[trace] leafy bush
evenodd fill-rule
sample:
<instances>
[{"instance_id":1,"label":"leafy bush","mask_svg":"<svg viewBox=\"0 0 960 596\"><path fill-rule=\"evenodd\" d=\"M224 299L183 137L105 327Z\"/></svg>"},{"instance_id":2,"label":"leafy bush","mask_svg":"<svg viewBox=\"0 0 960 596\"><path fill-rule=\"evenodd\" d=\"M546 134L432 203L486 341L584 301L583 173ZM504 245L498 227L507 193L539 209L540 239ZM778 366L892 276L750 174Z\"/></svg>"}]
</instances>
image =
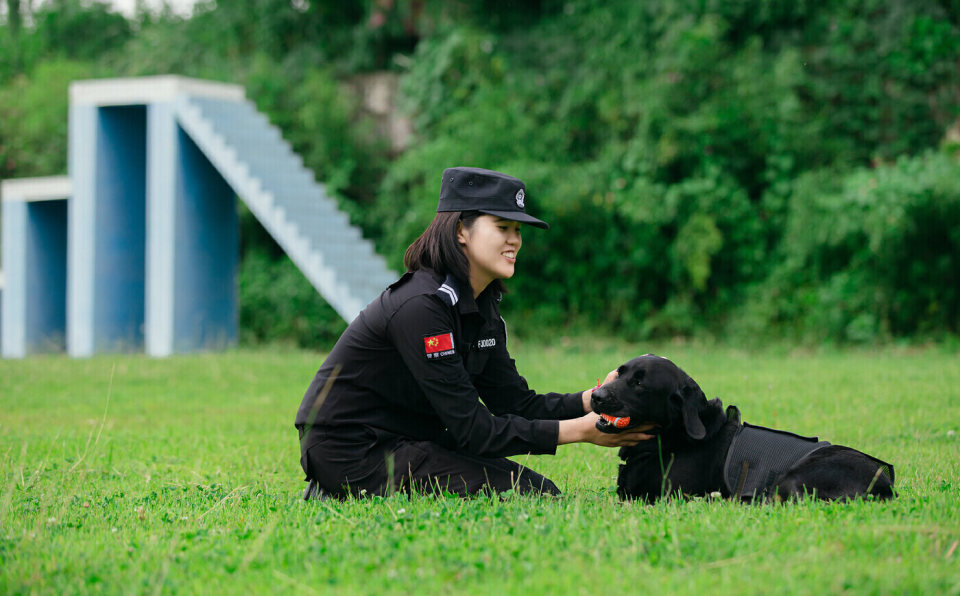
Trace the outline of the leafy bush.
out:
<instances>
[{"instance_id":1,"label":"leafy bush","mask_svg":"<svg viewBox=\"0 0 960 596\"><path fill-rule=\"evenodd\" d=\"M120 14L112 12L108 4L99 2L84 2L80 0L55 0L42 4L33 16L37 23L36 32L42 41L45 52L52 56L83 60L93 60L120 48L132 35L132 25Z\"/></svg>"},{"instance_id":2,"label":"leafy bush","mask_svg":"<svg viewBox=\"0 0 960 596\"><path fill-rule=\"evenodd\" d=\"M797 339L843 342L872 342L893 337L927 337L960 332L960 164L955 157L944 153L930 152L873 169L861 168L841 177L832 171L815 172L798 180L790 204L789 224L781 248L780 265L758 289L748 308L760 314L756 327L778 330Z\"/></svg>"},{"instance_id":3,"label":"leafy bush","mask_svg":"<svg viewBox=\"0 0 960 596\"><path fill-rule=\"evenodd\" d=\"M22 74L16 77L5 86L0 88L0 122L4 123L0 131L0 178L55 175L67 173L68 88L71 81L91 77L96 70L94 66L88 63L65 60L55 60L42 63L29 75Z\"/></svg>"},{"instance_id":4,"label":"leafy bush","mask_svg":"<svg viewBox=\"0 0 960 596\"><path fill-rule=\"evenodd\" d=\"M786 229L798 230L794 179L829 167L842 176L849 168L930 148L957 112L958 75L955 65L960 49L956 25L944 19L938 4L843 2L818 7L758 1L741 3L567 3L561 15L543 19L531 30L501 34L456 28L420 44L404 88L419 123L422 142L392 164L382 187L377 211L384 222L384 252L396 256L432 217L440 170L456 164L505 170L527 181L531 208L554 226L549 233L530 232L518 276L510 282L522 303L504 302L536 325L562 326L575 322L604 326L635 337L731 332L735 317L741 329L751 317L738 307L775 271L782 276L779 247ZM896 301L898 316L833 316L814 325L833 329L843 321L845 341L863 338L888 319L892 336L946 323L939 319L920 324L919 311L902 292L874 298ZM853 268L821 290L845 304L871 282ZM799 325L812 322L820 310L799 308L793 296L781 294L780 314Z\"/></svg>"},{"instance_id":5,"label":"leafy bush","mask_svg":"<svg viewBox=\"0 0 960 596\"><path fill-rule=\"evenodd\" d=\"M133 75L171 72L240 83L396 270L404 250L433 217L441 170L458 164L502 170L527 181L530 211L553 224L549 233L529 229L506 310L520 333L568 327L614 331L635 339L682 335L766 337L859 342L957 332L956 167L945 155L929 153L960 114L960 34L955 0L837 0L826 4L772 0L615 0L543 0L527 3L429 1L354 3L253 0L202 3L193 19L154 15L123 26L99 7L63 0L77 11L42 11L35 24L0 32L0 176L62 172L65 153L65 80L96 71ZM306 299L310 291L264 233L244 239L245 338L306 344L332 335L342 324L330 308ZM416 124L415 144L400 155L390 154L348 83L353 74L370 68L403 70L404 106ZM108 35L95 41L85 36L59 50L50 44L78 22L101 22ZM65 62L64 56L89 57L90 62ZM294 313L282 310L284 299L298 306Z\"/></svg>"},{"instance_id":6,"label":"leafy bush","mask_svg":"<svg viewBox=\"0 0 960 596\"><path fill-rule=\"evenodd\" d=\"M0 84L4 84L16 76L30 73L36 65L44 61L61 61L65 60L93 62L103 59L120 49L131 37L133 33L131 25L123 16L112 12L105 3L76 0L53 0L41 4L35 9L29 10L27 2L8 2L6 7L8 12L5 27L0 28ZM9 13L16 7L20 7L10 18Z\"/></svg>"},{"instance_id":7,"label":"leafy bush","mask_svg":"<svg viewBox=\"0 0 960 596\"><path fill-rule=\"evenodd\" d=\"M238 273L240 312L240 342L245 345L270 343L289 344L299 347L330 347L347 326L336 312L326 303L291 261L285 256L276 258L262 251L254 250L245 253Z\"/></svg>"},{"instance_id":8,"label":"leafy bush","mask_svg":"<svg viewBox=\"0 0 960 596\"><path fill-rule=\"evenodd\" d=\"M956 114L958 81L957 56L960 45L956 13L952 23L939 3L928 0L846 0L835 4L832 9L818 11L805 36L811 45L805 53L812 82L803 89L810 114L821 120L829 134L828 150L839 160L852 164L863 163L875 158L888 159L936 145Z\"/></svg>"}]
</instances>

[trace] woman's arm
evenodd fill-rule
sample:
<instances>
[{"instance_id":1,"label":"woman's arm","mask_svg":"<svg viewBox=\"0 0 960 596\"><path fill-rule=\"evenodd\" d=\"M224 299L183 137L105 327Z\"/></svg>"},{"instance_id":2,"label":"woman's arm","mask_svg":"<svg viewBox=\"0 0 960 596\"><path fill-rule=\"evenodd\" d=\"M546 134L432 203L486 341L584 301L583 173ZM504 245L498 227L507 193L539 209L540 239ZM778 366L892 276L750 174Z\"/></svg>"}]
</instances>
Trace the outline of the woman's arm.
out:
<instances>
[{"instance_id":1,"label":"woman's arm","mask_svg":"<svg viewBox=\"0 0 960 596\"><path fill-rule=\"evenodd\" d=\"M410 412L421 411L425 418L436 417L446 430L456 450L489 457L509 456L523 453L542 454L555 452L558 429L556 420L530 419L513 415L494 416L482 403L462 360L456 337L447 337L460 332L454 313L436 295L417 295L400 305L387 323L387 334L420 390L417 395L408 395ZM453 344L449 349L428 351L431 346L427 341L441 339ZM575 394L576 408L580 407L580 394Z\"/></svg>"},{"instance_id":2,"label":"woman's arm","mask_svg":"<svg viewBox=\"0 0 960 596\"><path fill-rule=\"evenodd\" d=\"M601 432L596 427L596 422L600 416L596 414L591 412L580 418L559 421L558 445L581 442L590 443L606 447L632 446L654 437L645 433L645 431L652 429L654 425L646 425L615 434Z\"/></svg>"},{"instance_id":3,"label":"woman's arm","mask_svg":"<svg viewBox=\"0 0 960 596\"><path fill-rule=\"evenodd\" d=\"M498 415L513 414L532 419L559 420L581 417L587 410L583 410L583 392L567 393L549 393L541 394L529 388L526 381L517 371L515 362L510 356L505 347L498 345L487 361L482 374L473 380L484 402L491 411Z\"/></svg>"}]
</instances>

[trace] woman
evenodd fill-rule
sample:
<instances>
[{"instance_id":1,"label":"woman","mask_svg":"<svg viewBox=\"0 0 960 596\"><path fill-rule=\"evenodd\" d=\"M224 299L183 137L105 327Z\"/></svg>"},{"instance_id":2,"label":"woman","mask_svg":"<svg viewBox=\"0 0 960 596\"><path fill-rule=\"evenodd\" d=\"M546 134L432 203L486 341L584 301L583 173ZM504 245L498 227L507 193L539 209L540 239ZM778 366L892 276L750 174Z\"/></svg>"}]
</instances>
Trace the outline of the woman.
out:
<instances>
[{"instance_id":1,"label":"woman","mask_svg":"<svg viewBox=\"0 0 960 596\"><path fill-rule=\"evenodd\" d=\"M444 170L436 218L405 253L406 275L390 286L349 325L317 373L303 399L295 421L301 437L301 464L311 483L304 498L324 493L340 497L350 494L386 494L394 490L445 491L467 496L485 490L560 494L552 481L506 458L514 454L553 454L559 444L587 442L610 447L632 445L648 437L640 429L617 434L600 433L590 406L591 389L579 393L538 395L528 388L507 351L505 325L497 307L504 289L501 280L512 277L521 242L522 223L548 229L548 224L525 213L525 189L521 180L490 170L458 167Z\"/></svg>"}]
</instances>

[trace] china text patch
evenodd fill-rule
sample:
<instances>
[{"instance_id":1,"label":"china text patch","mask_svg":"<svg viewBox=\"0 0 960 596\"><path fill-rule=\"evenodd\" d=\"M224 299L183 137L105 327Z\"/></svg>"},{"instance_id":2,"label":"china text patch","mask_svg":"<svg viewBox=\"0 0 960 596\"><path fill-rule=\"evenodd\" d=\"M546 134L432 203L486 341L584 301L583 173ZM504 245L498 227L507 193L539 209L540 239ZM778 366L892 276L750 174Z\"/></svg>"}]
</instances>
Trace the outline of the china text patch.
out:
<instances>
[{"instance_id":1,"label":"china text patch","mask_svg":"<svg viewBox=\"0 0 960 596\"><path fill-rule=\"evenodd\" d=\"M433 336L428 336L424 337L424 345L427 359L433 359L451 355L455 353L452 332Z\"/></svg>"}]
</instances>

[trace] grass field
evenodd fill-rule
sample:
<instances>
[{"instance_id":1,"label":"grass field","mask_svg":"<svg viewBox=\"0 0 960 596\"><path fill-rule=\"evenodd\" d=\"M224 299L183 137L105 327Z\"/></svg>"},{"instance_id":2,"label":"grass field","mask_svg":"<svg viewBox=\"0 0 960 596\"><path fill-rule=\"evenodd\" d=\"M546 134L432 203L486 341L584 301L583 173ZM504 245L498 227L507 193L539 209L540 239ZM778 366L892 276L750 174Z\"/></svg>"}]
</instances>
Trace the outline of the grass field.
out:
<instances>
[{"instance_id":1,"label":"grass field","mask_svg":"<svg viewBox=\"0 0 960 596\"><path fill-rule=\"evenodd\" d=\"M537 390L571 391L585 388L624 359L649 350L670 357L697 379L707 395L739 406L747 422L787 429L859 448L896 465L899 498L890 502L814 503L757 506L716 500L674 499L651 506L619 502L613 490L618 462L615 451L587 445L561 447L557 456L519 458L556 481L565 494L560 498L446 499L397 495L386 499L304 503L293 417L302 394L323 356L300 352L239 352L155 360L140 356L109 356L77 361L58 356L0 361L0 593L448 593L568 594L671 593L960 593L960 355L937 349L799 353L773 350L763 353L674 345L654 348L587 341L546 347L527 343L511 347L521 370Z\"/></svg>"}]
</instances>

